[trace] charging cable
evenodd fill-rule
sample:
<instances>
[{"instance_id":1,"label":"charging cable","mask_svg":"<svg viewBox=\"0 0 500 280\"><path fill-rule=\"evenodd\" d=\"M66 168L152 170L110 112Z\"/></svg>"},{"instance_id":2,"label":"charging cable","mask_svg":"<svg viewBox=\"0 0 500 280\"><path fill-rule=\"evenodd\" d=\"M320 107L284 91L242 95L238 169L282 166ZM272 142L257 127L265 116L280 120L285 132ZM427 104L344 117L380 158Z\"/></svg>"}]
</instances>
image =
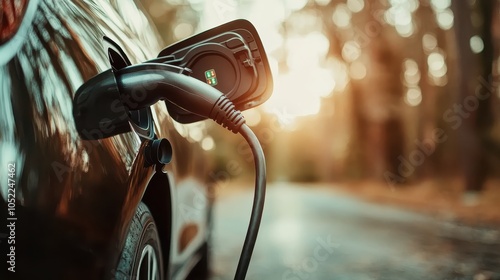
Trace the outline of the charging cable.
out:
<instances>
[{"instance_id":1,"label":"charging cable","mask_svg":"<svg viewBox=\"0 0 500 280\"><path fill-rule=\"evenodd\" d=\"M245 279L248 268L257 236L262 216L265 199L266 185L266 166L264 154L262 148L258 139L251 129L244 123L239 130L240 133L245 139L250 146L254 157L255 171L255 191L251 217L245 240L234 279L237 280L241 280Z\"/></svg>"}]
</instances>

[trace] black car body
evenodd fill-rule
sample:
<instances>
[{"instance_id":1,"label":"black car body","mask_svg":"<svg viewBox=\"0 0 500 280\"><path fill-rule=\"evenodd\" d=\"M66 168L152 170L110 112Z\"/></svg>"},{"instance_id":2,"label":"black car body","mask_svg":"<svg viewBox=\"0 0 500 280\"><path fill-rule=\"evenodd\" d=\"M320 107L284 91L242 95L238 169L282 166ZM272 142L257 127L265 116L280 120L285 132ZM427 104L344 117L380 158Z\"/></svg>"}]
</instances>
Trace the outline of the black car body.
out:
<instances>
[{"instance_id":1,"label":"black car body","mask_svg":"<svg viewBox=\"0 0 500 280\"><path fill-rule=\"evenodd\" d=\"M109 60L102 46L103 35L110 37L122 47L134 64L155 57L162 45L146 14L132 1L95 0L81 1L32 0L28 1L4 1L0 50L0 134L1 224L2 257L7 256L7 266L1 273L3 279L111 279L117 277L116 271L134 214L141 201L149 208L156 223L161 242L165 279L183 279L200 258L207 241L210 201L207 192L209 166L199 142L205 132L202 126L189 126L173 123L162 102L151 107L151 116L146 110L130 120L133 131L101 140L82 140L75 128L72 111L72 102L75 91L84 82L100 72L110 68ZM172 162L162 167L145 165L144 151L152 135L169 140L173 149ZM15 196L15 205L9 204ZM14 229L6 227L14 223Z\"/></svg>"}]
</instances>

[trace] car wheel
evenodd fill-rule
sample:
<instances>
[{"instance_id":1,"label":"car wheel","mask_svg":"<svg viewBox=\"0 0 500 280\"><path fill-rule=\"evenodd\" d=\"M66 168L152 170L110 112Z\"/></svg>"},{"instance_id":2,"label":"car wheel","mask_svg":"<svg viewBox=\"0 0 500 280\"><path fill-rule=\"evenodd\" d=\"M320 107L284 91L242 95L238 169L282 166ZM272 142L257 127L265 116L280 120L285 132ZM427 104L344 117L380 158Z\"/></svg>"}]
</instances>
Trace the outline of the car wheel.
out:
<instances>
[{"instance_id":1,"label":"car wheel","mask_svg":"<svg viewBox=\"0 0 500 280\"><path fill-rule=\"evenodd\" d=\"M152 280L163 280L163 261L161 252L160 241L157 228L151 213L146 205L141 202L138 207L132 220L126 240L115 275L117 279Z\"/></svg>"}]
</instances>

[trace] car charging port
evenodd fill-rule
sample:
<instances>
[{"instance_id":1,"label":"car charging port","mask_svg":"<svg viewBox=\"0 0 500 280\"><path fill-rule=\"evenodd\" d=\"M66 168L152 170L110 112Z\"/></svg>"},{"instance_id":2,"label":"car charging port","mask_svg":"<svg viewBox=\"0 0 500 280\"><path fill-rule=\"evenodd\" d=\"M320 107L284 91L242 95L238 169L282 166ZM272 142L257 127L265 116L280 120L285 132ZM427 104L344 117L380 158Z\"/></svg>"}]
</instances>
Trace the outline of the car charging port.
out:
<instances>
[{"instance_id":1,"label":"car charging port","mask_svg":"<svg viewBox=\"0 0 500 280\"><path fill-rule=\"evenodd\" d=\"M146 166L157 165L157 164L161 165L165 165L171 162L172 158L173 151L171 143L167 139L161 138L163 139L159 139L149 140L146 146L144 151L146 163Z\"/></svg>"}]
</instances>

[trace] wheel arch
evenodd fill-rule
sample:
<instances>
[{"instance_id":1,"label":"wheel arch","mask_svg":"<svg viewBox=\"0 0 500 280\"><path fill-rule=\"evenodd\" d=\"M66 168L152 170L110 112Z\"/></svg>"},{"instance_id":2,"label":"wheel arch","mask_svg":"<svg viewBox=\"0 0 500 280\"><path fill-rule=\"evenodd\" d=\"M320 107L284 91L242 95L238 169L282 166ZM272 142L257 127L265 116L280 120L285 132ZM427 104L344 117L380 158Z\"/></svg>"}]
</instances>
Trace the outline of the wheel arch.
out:
<instances>
[{"instance_id":1,"label":"wheel arch","mask_svg":"<svg viewBox=\"0 0 500 280\"><path fill-rule=\"evenodd\" d=\"M157 172L151 179L147 186L141 201L146 204L150 211L155 221L160 238L165 278L167 280L171 272L170 269L170 252L172 236L172 198L171 187L167 173Z\"/></svg>"}]
</instances>

